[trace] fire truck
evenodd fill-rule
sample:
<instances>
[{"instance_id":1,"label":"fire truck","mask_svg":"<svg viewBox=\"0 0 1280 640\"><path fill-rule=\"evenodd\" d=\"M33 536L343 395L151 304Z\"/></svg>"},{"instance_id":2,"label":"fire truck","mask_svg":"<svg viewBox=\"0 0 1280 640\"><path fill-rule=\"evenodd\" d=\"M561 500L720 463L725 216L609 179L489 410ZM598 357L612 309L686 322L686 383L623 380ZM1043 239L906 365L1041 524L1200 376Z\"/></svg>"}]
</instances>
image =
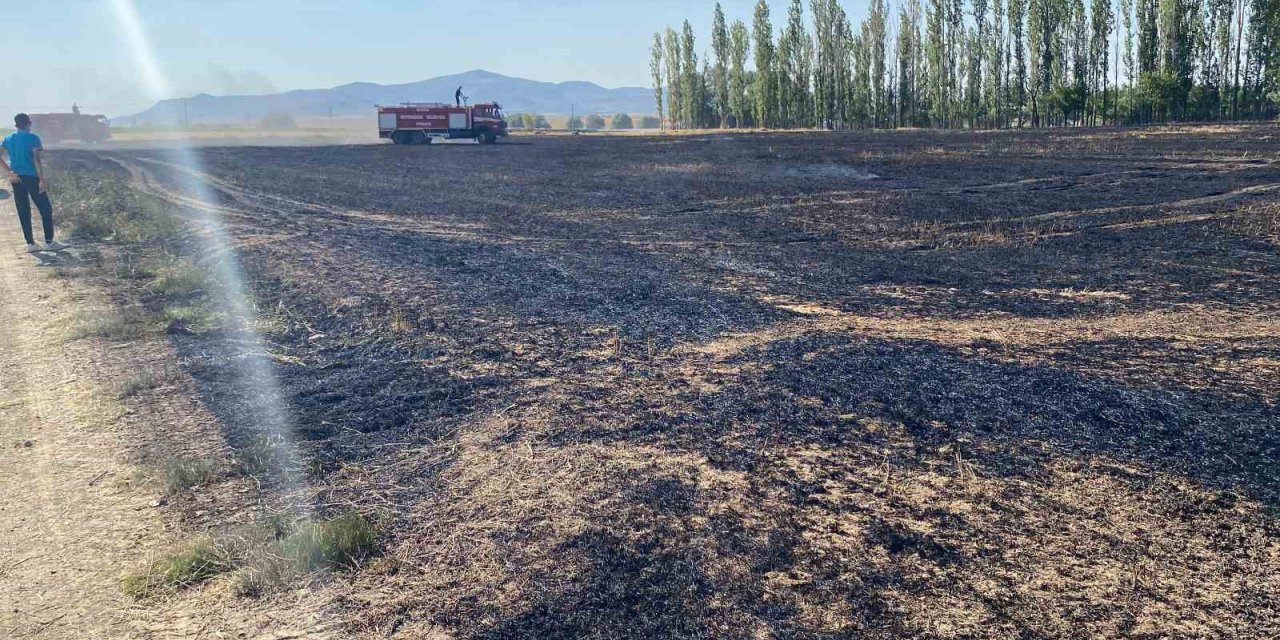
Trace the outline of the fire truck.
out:
<instances>
[{"instance_id":1,"label":"fire truck","mask_svg":"<svg viewBox=\"0 0 1280 640\"><path fill-rule=\"evenodd\" d=\"M473 139L482 144L493 144L497 139L508 135L508 129L499 105L494 103L459 106L442 103L404 103L397 106L378 106L379 138L390 139L394 144L424 145L438 139Z\"/></svg>"},{"instance_id":2,"label":"fire truck","mask_svg":"<svg viewBox=\"0 0 1280 640\"><path fill-rule=\"evenodd\" d=\"M32 121L32 131L41 136L45 142L52 143L68 140L77 140L88 143L102 142L110 138L110 127L107 118L102 115L92 115L82 114L78 106L73 105L71 113L44 113L30 114Z\"/></svg>"}]
</instances>

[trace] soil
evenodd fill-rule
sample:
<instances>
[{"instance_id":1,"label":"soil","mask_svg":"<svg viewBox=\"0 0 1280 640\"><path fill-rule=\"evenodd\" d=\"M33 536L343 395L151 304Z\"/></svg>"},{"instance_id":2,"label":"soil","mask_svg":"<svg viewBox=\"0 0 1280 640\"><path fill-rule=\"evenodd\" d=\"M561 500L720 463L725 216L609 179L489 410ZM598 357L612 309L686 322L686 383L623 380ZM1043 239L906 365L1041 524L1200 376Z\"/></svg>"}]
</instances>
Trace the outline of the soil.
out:
<instances>
[{"instance_id":1,"label":"soil","mask_svg":"<svg viewBox=\"0 0 1280 640\"><path fill-rule=\"evenodd\" d=\"M1280 633L1280 254L1280 126L1257 125L1089 131L554 137L490 146L201 149L195 175L163 151L63 151L52 155L58 168L111 170L144 192L223 217L266 332L319 510L356 507L382 524L384 556L329 585L349 634L374 638L774 638L1273 637ZM168 342L232 455L252 434L229 363L236 348L230 335L174 333ZM215 205L190 200L193 174Z\"/></svg>"},{"instance_id":2,"label":"soil","mask_svg":"<svg viewBox=\"0 0 1280 640\"><path fill-rule=\"evenodd\" d=\"M249 478L223 480L179 496L165 496L154 477L160 461L194 453L215 458L228 455L222 434L163 335L127 339L73 338L76 322L110 311L112 299L84 280L74 277L77 249L34 257L13 246L0 251L0 639L40 639L301 638L335 638L337 620L326 611L333 599L322 589L306 589L256 601L236 601L217 589L197 589L180 597L156 597L141 601L126 596L120 582L126 574L143 570L152 559L181 547L206 528L251 520L264 510ZM146 372L153 384L135 395L121 397L121 384ZM4 230L9 237L21 237L14 219Z\"/></svg>"}]
</instances>

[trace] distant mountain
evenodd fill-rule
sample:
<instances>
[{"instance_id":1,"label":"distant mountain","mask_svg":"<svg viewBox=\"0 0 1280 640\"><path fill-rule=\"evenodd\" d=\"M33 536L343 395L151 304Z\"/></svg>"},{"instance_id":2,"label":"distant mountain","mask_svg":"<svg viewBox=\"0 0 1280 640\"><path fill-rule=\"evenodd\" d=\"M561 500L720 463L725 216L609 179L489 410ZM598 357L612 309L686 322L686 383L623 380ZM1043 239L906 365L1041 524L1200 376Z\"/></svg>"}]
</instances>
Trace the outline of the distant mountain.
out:
<instances>
[{"instance_id":1,"label":"distant mountain","mask_svg":"<svg viewBox=\"0 0 1280 640\"><path fill-rule=\"evenodd\" d=\"M352 83L328 89L300 90L267 95L215 96L204 94L184 98L163 100L139 114L111 118L118 124L128 126L176 125L184 122L210 124L256 122L268 113L287 113L297 118L368 116L373 114L374 105L407 102L451 102L459 84L472 102L497 102L508 112L569 113L571 109L577 113L648 113L654 110L652 89L633 87L608 89L589 82L549 83L505 76L480 69L407 84L385 85L370 83Z\"/></svg>"}]
</instances>

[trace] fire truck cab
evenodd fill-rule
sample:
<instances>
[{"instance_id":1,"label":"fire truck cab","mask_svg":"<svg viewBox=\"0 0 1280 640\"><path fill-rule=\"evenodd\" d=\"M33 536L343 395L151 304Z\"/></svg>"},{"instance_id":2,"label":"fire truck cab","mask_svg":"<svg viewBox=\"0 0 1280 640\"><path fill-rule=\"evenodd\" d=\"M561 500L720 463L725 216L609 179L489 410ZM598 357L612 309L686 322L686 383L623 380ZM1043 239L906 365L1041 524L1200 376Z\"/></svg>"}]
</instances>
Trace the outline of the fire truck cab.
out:
<instances>
[{"instance_id":1,"label":"fire truck cab","mask_svg":"<svg viewBox=\"0 0 1280 640\"><path fill-rule=\"evenodd\" d=\"M473 139L482 144L493 144L497 139L508 135L507 125L499 105L495 103L459 106L442 103L405 103L395 106L378 106L379 137L390 140L396 144L428 144L434 139Z\"/></svg>"}]
</instances>

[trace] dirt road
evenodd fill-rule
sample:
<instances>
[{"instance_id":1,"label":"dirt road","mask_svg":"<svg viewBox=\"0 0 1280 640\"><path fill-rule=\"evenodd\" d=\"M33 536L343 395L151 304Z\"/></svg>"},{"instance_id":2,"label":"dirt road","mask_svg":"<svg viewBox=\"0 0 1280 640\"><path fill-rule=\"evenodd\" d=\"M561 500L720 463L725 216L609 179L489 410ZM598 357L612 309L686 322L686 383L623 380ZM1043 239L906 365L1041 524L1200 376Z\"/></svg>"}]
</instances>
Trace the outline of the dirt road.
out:
<instances>
[{"instance_id":1,"label":"dirt road","mask_svg":"<svg viewBox=\"0 0 1280 640\"><path fill-rule=\"evenodd\" d=\"M122 567L136 560L136 546L162 537L164 525L149 503L156 498L150 490L129 485L130 469L120 460L121 446L112 425L116 406L95 400L102 391L91 364L105 355L86 344L64 345L66 322L85 300L68 285L32 265L35 259L8 247L0 256L0 470L0 635L11 638L124 637L127 629L125 611L130 607L118 585Z\"/></svg>"},{"instance_id":2,"label":"dirt road","mask_svg":"<svg viewBox=\"0 0 1280 640\"><path fill-rule=\"evenodd\" d=\"M79 324L107 314L112 304L105 293L72 278L58 277L53 268L11 246L0 252L0 637L8 639L333 638L332 622L320 613L328 598L314 593L245 604L214 590L142 602L124 595L120 579L198 532L164 511L163 495L149 474L155 470L137 465L139 454L189 447L218 447L207 436L211 422L179 372L148 391L146 398L120 399L121 384L144 371L160 375L176 369L172 352L161 338L143 336L115 343L73 338ZM7 237L17 234L16 223L4 225Z\"/></svg>"}]
</instances>

